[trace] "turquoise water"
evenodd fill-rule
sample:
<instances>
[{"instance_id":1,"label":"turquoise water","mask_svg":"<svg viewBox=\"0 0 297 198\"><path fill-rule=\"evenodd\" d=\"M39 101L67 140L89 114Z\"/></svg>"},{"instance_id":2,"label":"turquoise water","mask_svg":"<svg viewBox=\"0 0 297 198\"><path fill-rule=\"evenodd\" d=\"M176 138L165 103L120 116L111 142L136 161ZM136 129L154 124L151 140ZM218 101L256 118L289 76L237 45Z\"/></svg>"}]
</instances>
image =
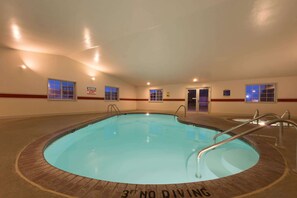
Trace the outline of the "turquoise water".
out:
<instances>
[{"instance_id":1,"label":"turquoise water","mask_svg":"<svg viewBox=\"0 0 297 198\"><path fill-rule=\"evenodd\" d=\"M205 160L205 164L201 180L195 177L196 161L197 152L213 143L212 138L217 132L212 130L179 123L173 116L157 114L128 114L110 118L78 130L59 139L54 142L46 148L44 155L47 161L54 166L65 171L86 177L109 181L126 183L141 184L163 184L182 183L214 179L223 177L243 171L256 164L259 158L258 154L252 147L241 141L237 140L220 147L207 153ZM229 135L220 136L220 140L230 137Z\"/></svg>"}]
</instances>

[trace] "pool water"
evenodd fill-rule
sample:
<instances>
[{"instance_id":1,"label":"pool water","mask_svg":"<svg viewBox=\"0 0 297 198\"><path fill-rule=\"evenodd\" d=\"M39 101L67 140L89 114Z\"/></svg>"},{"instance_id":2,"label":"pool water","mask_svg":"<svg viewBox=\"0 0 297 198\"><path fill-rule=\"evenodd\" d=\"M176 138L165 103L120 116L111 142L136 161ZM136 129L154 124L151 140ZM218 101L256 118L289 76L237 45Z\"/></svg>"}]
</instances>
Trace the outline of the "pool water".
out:
<instances>
[{"instance_id":1,"label":"pool water","mask_svg":"<svg viewBox=\"0 0 297 198\"><path fill-rule=\"evenodd\" d=\"M130 114L126 115L116 116L85 127L56 140L45 149L44 154L46 160L52 165L65 171L86 177L115 182L138 184L168 184L192 182L204 180L209 180L227 176L246 170L257 163L259 156L255 150L247 144L239 140L231 142L207 153L202 178L195 178L196 162L196 158L198 151L212 144L212 138L217 132L212 130L179 123L174 116L158 114ZM217 140L222 140L231 136L223 135Z\"/></svg>"}]
</instances>

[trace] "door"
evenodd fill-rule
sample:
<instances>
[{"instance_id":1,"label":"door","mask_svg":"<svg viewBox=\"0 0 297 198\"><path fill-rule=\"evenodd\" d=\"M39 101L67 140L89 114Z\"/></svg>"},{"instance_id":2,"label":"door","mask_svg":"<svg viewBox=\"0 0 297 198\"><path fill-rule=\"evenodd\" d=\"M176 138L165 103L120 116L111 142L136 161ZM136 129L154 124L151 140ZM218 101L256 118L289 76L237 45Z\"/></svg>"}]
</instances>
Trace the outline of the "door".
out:
<instances>
[{"instance_id":1,"label":"door","mask_svg":"<svg viewBox=\"0 0 297 198\"><path fill-rule=\"evenodd\" d=\"M196 111L196 103L197 105L196 98L196 89L190 89L188 90L188 94L187 99L188 97L187 103L187 107L188 111Z\"/></svg>"},{"instance_id":2,"label":"door","mask_svg":"<svg viewBox=\"0 0 297 198\"><path fill-rule=\"evenodd\" d=\"M199 112L208 112L209 110L209 89L207 88L200 88L199 91L199 95L198 99L197 103L198 101Z\"/></svg>"},{"instance_id":3,"label":"door","mask_svg":"<svg viewBox=\"0 0 297 198\"><path fill-rule=\"evenodd\" d=\"M187 105L188 111L207 112L209 112L209 88L200 88L196 89L188 89L187 100Z\"/></svg>"}]
</instances>

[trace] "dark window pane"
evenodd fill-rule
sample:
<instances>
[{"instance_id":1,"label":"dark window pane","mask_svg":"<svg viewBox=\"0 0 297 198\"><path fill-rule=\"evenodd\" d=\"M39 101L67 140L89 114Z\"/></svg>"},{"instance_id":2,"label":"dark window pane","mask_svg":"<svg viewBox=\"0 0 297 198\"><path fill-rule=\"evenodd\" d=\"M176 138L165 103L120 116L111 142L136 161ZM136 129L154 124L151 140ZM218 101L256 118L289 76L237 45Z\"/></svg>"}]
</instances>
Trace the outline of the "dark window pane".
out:
<instances>
[{"instance_id":1,"label":"dark window pane","mask_svg":"<svg viewBox=\"0 0 297 198\"><path fill-rule=\"evenodd\" d=\"M105 89L105 100L118 100L118 96L119 88L106 86Z\"/></svg>"},{"instance_id":2,"label":"dark window pane","mask_svg":"<svg viewBox=\"0 0 297 198\"><path fill-rule=\"evenodd\" d=\"M51 99L74 99L74 93L75 83L73 82L64 81L49 79L48 82L48 98Z\"/></svg>"},{"instance_id":3,"label":"dark window pane","mask_svg":"<svg viewBox=\"0 0 297 198\"><path fill-rule=\"evenodd\" d=\"M164 90L158 89L153 89L155 90L150 90L150 101L162 101L163 99L163 93L162 95L163 91Z\"/></svg>"}]
</instances>

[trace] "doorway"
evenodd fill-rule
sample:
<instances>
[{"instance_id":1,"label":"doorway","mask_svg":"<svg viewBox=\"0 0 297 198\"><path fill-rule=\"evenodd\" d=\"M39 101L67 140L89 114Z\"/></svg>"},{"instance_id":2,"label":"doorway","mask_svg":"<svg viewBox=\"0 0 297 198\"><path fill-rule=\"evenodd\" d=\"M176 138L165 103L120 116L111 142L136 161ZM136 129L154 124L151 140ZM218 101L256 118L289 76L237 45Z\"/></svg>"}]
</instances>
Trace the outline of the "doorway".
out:
<instances>
[{"instance_id":1,"label":"doorway","mask_svg":"<svg viewBox=\"0 0 297 198\"><path fill-rule=\"evenodd\" d=\"M209 112L209 88L195 88L193 89L187 89L188 93L187 94L187 107L188 111L197 112Z\"/></svg>"}]
</instances>

